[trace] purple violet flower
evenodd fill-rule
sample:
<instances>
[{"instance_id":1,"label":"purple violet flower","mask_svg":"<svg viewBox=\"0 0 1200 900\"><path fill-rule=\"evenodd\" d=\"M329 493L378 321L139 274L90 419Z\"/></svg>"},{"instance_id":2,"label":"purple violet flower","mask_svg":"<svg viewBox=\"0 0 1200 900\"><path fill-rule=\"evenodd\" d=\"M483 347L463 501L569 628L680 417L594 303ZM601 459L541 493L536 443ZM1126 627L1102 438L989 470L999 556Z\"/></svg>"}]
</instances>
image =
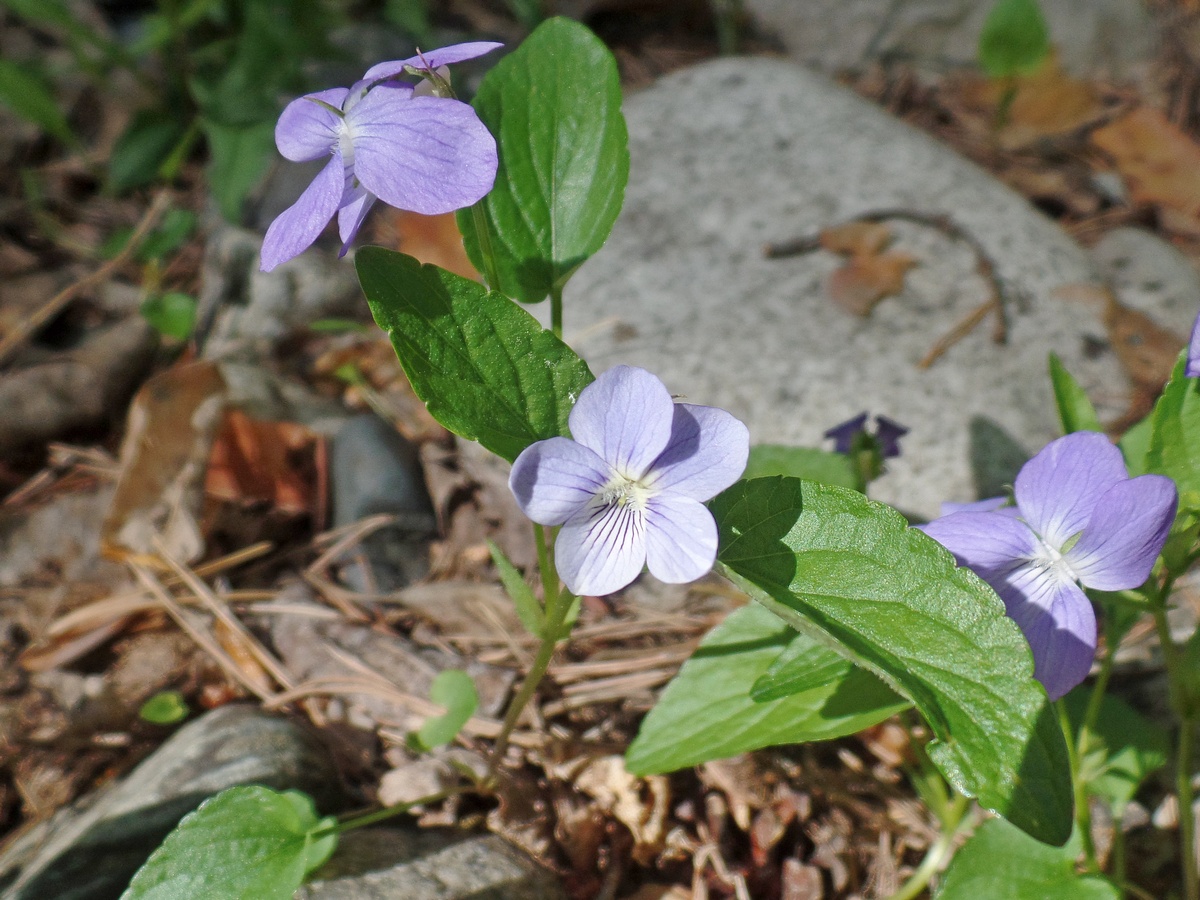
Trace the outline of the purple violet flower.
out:
<instances>
[{"instance_id":1,"label":"purple violet flower","mask_svg":"<svg viewBox=\"0 0 1200 900\"><path fill-rule=\"evenodd\" d=\"M871 434L867 429L868 414L864 412L857 416L827 430L823 436L834 441L834 451L848 455L855 450L855 438L860 434L866 434L874 440L881 458L891 458L900 456L899 439L909 432L908 428L883 415L876 415L875 420L875 431Z\"/></svg>"},{"instance_id":2,"label":"purple violet flower","mask_svg":"<svg viewBox=\"0 0 1200 900\"><path fill-rule=\"evenodd\" d=\"M1097 638L1094 610L1080 586L1112 592L1138 587L1147 579L1164 544L1175 515L1178 494L1173 480L1155 474L1130 478L1120 452L1102 433L1076 432L1051 442L1023 467L1015 480L1015 507L953 512L920 527L994 588L1032 647L1036 677L1055 700L1085 679L1094 657Z\"/></svg>"},{"instance_id":3,"label":"purple violet flower","mask_svg":"<svg viewBox=\"0 0 1200 900\"><path fill-rule=\"evenodd\" d=\"M749 434L745 425L723 409L675 402L658 377L641 368L617 365L582 391L568 418L574 440L558 436L529 445L514 462L509 484L521 508L530 519L542 525L561 525L554 547L558 572L572 594L600 596L614 592L634 581L644 565L664 583L686 583L710 571L716 558L718 533L715 521L703 503L734 483L745 469L749 451Z\"/></svg>"},{"instance_id":4,"label":"purple violet flower","mask_svg":"<svg viewBox=\"0 0 1200 900\"><path fill-rule=\"evenodd\" d=\"M1188 349L1185 376L1191 378L1200 377L1200 316L1198 316L1194 324L1191 335Z\"/></svg>"},{"instance_id":5,"label":"purple violet flower","mask_svg":"<svg viewBox=\"0 0 1200 900\"><path fill-rule=\"evenodd\" d=\"M261 257L261 269L267 272L309 248L336 213L344 255L377 198L397 208L428 215L448 212L471 205L483 197L493 185L498 163L495 141L470 106L450 98L420 95L412 85L389 80L413 68L424 70L484 54L499 44L473 43L442 48L417 57L373 67L369 74L385 66L385 75L368 77L349 88L335 88L310 94L293 101L282 112L275 131L276 144L283 157L299 163L329 156L330 160L296 202L276 218L266 232Z\"/></svg>"}]
</instances>

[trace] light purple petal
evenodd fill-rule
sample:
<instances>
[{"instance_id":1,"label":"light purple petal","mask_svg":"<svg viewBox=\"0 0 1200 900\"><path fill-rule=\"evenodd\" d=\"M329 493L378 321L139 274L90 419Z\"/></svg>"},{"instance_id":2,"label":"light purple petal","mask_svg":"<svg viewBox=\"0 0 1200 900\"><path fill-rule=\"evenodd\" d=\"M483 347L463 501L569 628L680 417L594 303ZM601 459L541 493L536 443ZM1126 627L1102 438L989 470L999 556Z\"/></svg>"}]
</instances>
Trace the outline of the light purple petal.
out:
<instances>
[{"instance_id":1,"label":"light purple petal","mask_svg":"<svg viewBox=\"0 0 1200 900\"><path fill-rule=\"evenodd\" d=\"M341 152L335 152L332 158L305 190L297 201L274 220L267 230L262 247L260 267L262 271L269 272L279 265L297 256L314 243L337 210L343 197L346 177Z\"/></svg>"},{"instance_id":2,"label":"light purple petal","mask_svg":"<svg viewBox=\"0 0 1200 900\"><path fill-rule=\"evenodd\" d=\"M347 123L353 137L355 174L366 189L394 207L428 215L445 213L471 205L483 197L493 185L498 163L495 141L470 106L455 100L431 97L414 97L386 87L372 89L347 115Z\"/></svg>"},{"instance_id":3,"label":"light purple petal","mask_svg":"<svg viewBox=\"0 0 1200 900\"><path fill-rule=\"evenodd\" d=\"M940 510L943 517L959 512L980 512L999 511L1003 508L1011 511L1010 515L1017 515L1019 511L1014 507L1005 507L1004 504L1008 502L1009 498L1005 496L1000 496L971 502L959 503L947 501L941 504Z\"/></svg>"},{"instance_id":4,"label":"light purple petal","mask_svg":"<svg viewBox=\"0 0 1200 900\"><path fill-rule=\"evenodd\" d=\"M745 425L728 412L718 408L677 403L674 406L671 433L666 449L655 459L644 481L647 486L662 491L673 491L698 501L708 500L735 482L745 470L749 451L749 432Z\"/></svg>"},{"instance_id":5,"label":"light purple petal","mask_svg":"<svg viewBox=\"0 0 1200 900\"><path fill-rule=\"evenodd\" d=\"M594 497L585 507L574 515L563 525L555 541L555 560L559 575L570 591L576 595L602 596L617 591L631 583L639 574L646 560L645 513L634 504L606 503Z\"/></svg>"},{"instance_id":6,"label":"light purple petal","mask_svg":"<svg viewBox=\"0 0 1200 900\"><path fill-rule=\"evenodd\" d=\"M1005 603L1008 614L1021 629L1030 645L1035 663L1034 676L1045 688L1051 700L1056 700L1085 679L1094 660L1097 638L1096 619L1091 603L1079 587L1056 568L1049 569L1031 564L1012 571L1001 583L993 585Z\"/></svg>"},{"instance_id":7,"label":"light purple petal","mask_svg":"<svg viewBox=\"0 0 1200 900\"><path fill-rule=\"evenodd\" d=\"M1185 370L1185 377L1200 377L1200 316L1198 316L1193 327L1190 339Z\"/></svg>"},{"instance_id":8,"label":"light purple petal","mask_svg":"<svg viewBox=\"0 0 1200 900\"><path fill-rule=\"evenodd\" d=\"M466 42L432 50L406 59L382 62L370 68L363 78L372 81L397 76L403 73L406 66L422 69L428 68L435 69L481 56L504 45L496 42Z\"/></svg>"},{"instance_id":9,"label":"light purple petal","mask_svg":"<svg viewBox=\"0 0 1200 900\"><path fill-rule=\"evenodd\" d=\"M343 197L343 204L338 213L339 235L343 243L338 257L344 256L361 227L376 198L360 186L351 190L348 197Z\"/></svg>"},{"instance_id":10,"label":"light purple petal","mask_svg":"<svg viewBox=\"0 0 1200 900\"><path fill-rule=\"evenodd\" d=\"M655 495L648 500L646 510L646 534L647 564L650 572L661 581L668 583L685 583L696 580L712 569L718 548L718 532L714 518L705 506L697 500L673 493Z\"/></svg>"},{"instance_id":11,"label":"light purple petal","mask_svg":"<svg viewBox=\"0 0 1200 900\"><path fill-rule=\"evenodd\" d=\"M1175 516L1178 498L1175 483L1169 478L1158 475L1144 475L1117 484L1100 498L1089 522L1078 542L1065 554L1066 561L1084 585L1098 590L1115 591L1138 587L1146 580L1166 540Z\"/></svg>"},{"instance_id":12,"label":"light purple petal","mask_svg":"<svg viewBox=\"0 0 1200 900\"><path fill-rule=\"evenodd\" d=\"M635 480L640 479L667 445L671 435L674 407L670 394L659 379L644 369L627 366L616 366L606 371L582 391L569 416L570 429L575 440L592 450L625 476Z\"/></svg>"},{"instance_id":13,"label":"light purple petal","mask_svg":"<svg viewBox=\"0 0 1200 900\"><path fill-rule=\"evenodd\" d=\"M543 525L559 525L586 507L612 476L611 468L592 451L567 438L555 437L528 446L515 460L510 474L509 485L522 511L533 521Z\"/></svg>"},{"instance_id":14,"label":"light purple petal","mask_svg":"<svg viewBox=\"0 0 1200 900\"><path fill-rule=\"evenodd\" d=\"M1060 550L1067 539L1080 532L1087 524L1099 498L1114 485L1129 478L1121 452L1105 435L1095 432L1075 432L1051 442L1023 466L1015 481L1015 497L1022 516L1050 546Z\"/></svg>"},{"instance_id":15,"label":"light purple petal","mask_svg":"<svg viewBox=\"0 0 1200 900\"><path fill-rule=\"evenodd\" d=\"M296 162L303 162L318 159L330 154L337 144L341 119L330 110L313 100L318 100L340 109L348 93L346 88L335 88L299 97L287 105L280 116L275 129L275 141L280 152L286 159Z\"/></svg>"},{"instance_id":16,"label":"light purple petal","mask_svg":"<svg viewBox=\"0 0 1200 900\"><path fill-rule=\"evenodd\" d=\"M953 554L960 565L969 567L986 580L990 581L1035 556L1039 549L1036 537L1027 525L1013 517L997 511L987 512L961 512L942 517L917 528L942 544Z\"/></svg>"}]
</instances>

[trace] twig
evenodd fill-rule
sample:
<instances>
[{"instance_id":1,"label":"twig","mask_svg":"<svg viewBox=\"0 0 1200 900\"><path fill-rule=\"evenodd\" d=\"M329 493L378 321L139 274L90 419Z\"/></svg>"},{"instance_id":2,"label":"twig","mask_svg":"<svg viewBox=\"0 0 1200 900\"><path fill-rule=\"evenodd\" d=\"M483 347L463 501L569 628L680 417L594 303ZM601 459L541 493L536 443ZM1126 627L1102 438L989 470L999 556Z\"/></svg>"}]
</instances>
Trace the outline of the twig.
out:
<instances>
[{"instance_id":1,"label":"twig","mask_svg":"<svg viewBox=\"0 0 1200 900\"><path fill-rule=\"evenodd\" d=\"M227 675L265 703L269 702L273 695L264 690L244 674L236 663L209 634L196 626L188 617L185 611L171 596L151 571L137 562L129 561L128 564L142 584L148 589L182 629L224 669Z\"/></svg>"},{"instance_id":2,"label":"twig","mask_svg":"<svg viewBox=\"0 0 1200 900\"><path fill-rule=\"evenodd\" d=\"M908 221L938 230L951 239L961 241L969 246L975 255L977 272L987 285L989 298L974 310L934 344L917 365L920 369L927 369L952 346L967 335L990 313L994 313L996 318L992 338L995 343L1002 344L1007 341L1006 294L1005 287L997 275L995 262L980 242L970 232L947 215L900 208L891 208L865 212L847 221L880 223L895 219ZM773 259L813 252L821 248L820 235L793 239L783 242L766 244L763 249L764 257Z\"/></svg>"},{"instance_id":3,"label":"twig","mask_svg":"<svg viewBox=\"0 0 1200 900\"><path fill-rule=\"evenodd\" d=\"M0 340L0 365L4 362L15 349L60 312L79 294L103 281L128 261L142 239L156 223L169 204L171 194L164 188L155 197L119 253L95 271L65 288L18 324Z\"/></svg>"}]
</instances>

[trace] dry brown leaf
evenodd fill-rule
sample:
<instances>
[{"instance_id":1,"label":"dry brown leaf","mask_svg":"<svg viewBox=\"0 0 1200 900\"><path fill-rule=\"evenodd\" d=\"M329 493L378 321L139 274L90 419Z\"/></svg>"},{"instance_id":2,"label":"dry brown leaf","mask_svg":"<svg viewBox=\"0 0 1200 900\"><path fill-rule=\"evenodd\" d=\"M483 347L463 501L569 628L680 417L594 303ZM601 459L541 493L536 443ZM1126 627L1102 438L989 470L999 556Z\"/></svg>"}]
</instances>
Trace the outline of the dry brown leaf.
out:
<instances>
[{"instance_id":1,"label":"dry brown leaf","mask_svg":"<svg viewBox=\"0 0 1200 900\"><path fill-rule=\"evenodd\" d=\"M600 807L627 827L634 838L633 858L641 865L649 865L665 845L670 797L669 782L664 776L648 776L640 779L626 771L623 756L607 756L591 760L574 778L576 788L594 799ZM643 797L643 786L648 790L649 798Z\"/></svg>"},{"instance_id":2,"label":"dry brown leaf","mask_svg":"<svg viewBox=\"0 0 1200 900\"><path fill-rule=\"evenodd\" d=\"M318 437L308 428L297 423L254 420L239 410L230 410L224 417L212 447L205 483L205 493L214 499L245 503L266 502L274 509L286 514L311 514L315 508L317 483L313 458Z\"/></svg>"},{"instance_id":3,"label":"dry brown leaf","mask_svg":"<svg viewBox=\"0 0 1200 900\"><path fill-rule=\"evenodd\" d=\"M1194 221L1200 220L1200 145L1158 110L1142 106L1092 133L1092 142L1112 158L1114 164L1126 181L1135 200L1163 207Z\"/></svg>"},{"instance_id":4,"label":"dry brown leaf","mask_svg":"<svg viewBox=\"0 0 1200 900\"><path fill-rule=\"evenodd\" d=\"M890 228L884 223L865 221L853 221L834 226L821 230L819 240L822 248L834 253L857 256L873 256L879 254L888 244L892 237Z\"/></svg>"},{"instance_id":5,"label":"dry brown leaf","mask_svg":"<svg viewBox=\"0 0 1200 900\"><path fill-rule=\"evenodd\" d=\"M862 317L869 315L875 305L887 297L898 293L902 290L906 273L916 263L916 259L910 255L896 251L889 251L878 255L862 255L854 257L830 275L826 284L827 295L837 304L851 314Z\"/></svg>"},{"instance_id":6,"label":"dry brown leaf","mask_svg":"<svg viewBox=\"0 0 1200 900\"><path fill-rule=\"evenodd\" d=\"M209 452L225 401L225 382L214 363L202 361L178 366L153 376L138 392L131 405L126 434L120 453L121 475L101 533L103 553L120 560L133 557L154 558L156 538L172 557L187 562L195 561L204 552L204 538L198 521Z\"/></svg>"},{"instance_id":7,"label":"dry brown leaf","mask_svg":"<svg viewBox=\"0 0 1200 900\"><path fill-rule=\"evenodd\" d=\"M390 231L390 242L399 250L424 263L431 263L467 278L480 281L480 276L468 258L454 213L426 216L414 212L390 209L385 213L382 227Z\"/></svg>"}]
</instances>

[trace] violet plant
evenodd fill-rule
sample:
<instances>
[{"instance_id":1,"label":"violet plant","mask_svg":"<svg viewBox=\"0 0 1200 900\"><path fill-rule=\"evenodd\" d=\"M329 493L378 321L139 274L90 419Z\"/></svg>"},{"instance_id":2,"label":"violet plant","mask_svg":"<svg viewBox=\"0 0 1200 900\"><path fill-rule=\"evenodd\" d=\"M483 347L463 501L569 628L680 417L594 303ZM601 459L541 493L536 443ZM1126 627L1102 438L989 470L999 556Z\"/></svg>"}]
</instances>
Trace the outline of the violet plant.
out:
<instances>
[{"instance_id":1,"label":"violet plant","mask_svg":"<svg viewBox=\"0 0 1200 900\"><path fill-rule=\"evenodd\" d=\"M1166 762L1165 733L1107 692L1118 646L1139 617L1152 617L1160 639L1176 718L1175 786L1182 809L1191 809L1195 733L1200 715L1200 638L1173 636L1166 617L1175 583L1200 557L1200 383L1184 356L1150 417L1112 445L1078 383L1052 358L1051 380L1066 435L1039 452L1017 475L1014 500L959 501L921 532L895 511L864 496L905 429L882 417L870 434L864 416L829 431L837 450L751 446L746 428L726 411L673 401L668 387L647 371L620 365L598 376L561 340L564 289L572 273L604 243L620 208L629 165L616 65L606 48L583 25L551 18L491 70L466 114L435 68L470 50L449 48L375 69L354 89L311 95L282 118L280 151L329 157L327 183L294 214L285 213L264 245L264 267L311 244L336 212L344 244L354 236L368 195L395 202L387 183L403 165L398 136L422 89L375 81L413 73L433 83L412 150L448 167L468 254L483 275L483 284L381 248L358 249L354 262L376 323L388 333L413 389L443 426L512 463L511 488L532 523L539 557L534 586L494 547L498 573L539 648L505 715L488 774L458 789L486 792L505 760L509 737L561 644L569 639L581 595L617 592L648 567L651 577L684 583L716 568L751 600L710 632L646 717L625 761L632 774L662 773L764 747L845 736L898 715L911 730L913 784L941 824L941 835L895 897L916 898L932 885L939 900L1145 897L1127 878L1119 828L1107 870L1092 839L1091 809L1104 803L1117 822L1141 783ZM287 897L334 849L339 834L407 810L408 804L342 820L319 817L307 797L250 786L224 791L185 819L133 880L126 898ZM436 697L448 712L423 732L426 745L449 739L474 706L469 679L452 678ZM1183 898L1199 900L1192 816L1180 817ZM550 330L519 306L549 298ZM489 157L471 115L494 137L497 157ZM397 150L388 160L361 151L374 144ZM363 103L383 111L360 131ZM403 202L428 190L420 176ZM443 138L466 148L435 149Z\"/></svg>"}]
</instances>

